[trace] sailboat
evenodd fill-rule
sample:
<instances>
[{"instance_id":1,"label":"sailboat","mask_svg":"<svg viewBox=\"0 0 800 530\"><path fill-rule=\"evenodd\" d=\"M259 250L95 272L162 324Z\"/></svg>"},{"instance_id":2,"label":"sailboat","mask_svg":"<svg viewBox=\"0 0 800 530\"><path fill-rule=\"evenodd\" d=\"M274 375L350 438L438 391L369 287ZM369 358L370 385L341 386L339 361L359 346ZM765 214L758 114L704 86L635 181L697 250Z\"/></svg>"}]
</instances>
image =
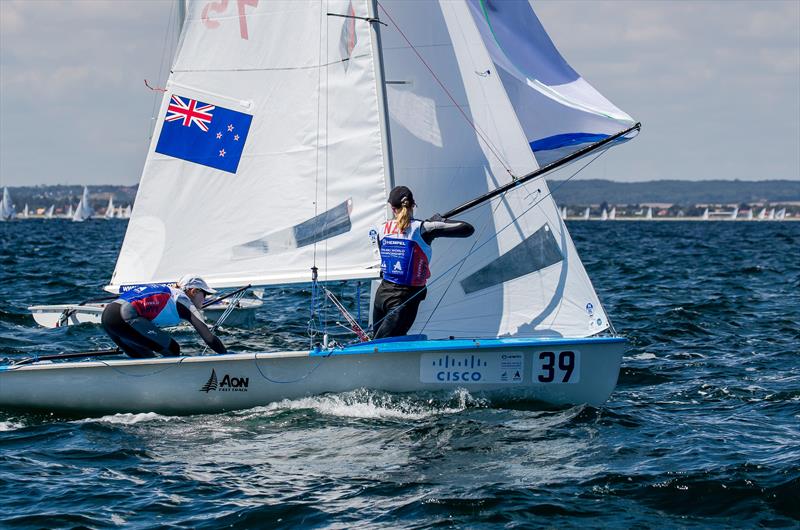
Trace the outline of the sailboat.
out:
<instances>
[{"instance_id":1,"label":"sailboat","mask_svg":"<svg viewBox=\"0 0 800 530\"><path fill-rule=\"evenodd\" d=\"M132 208L130 204L125 207L125 208L123 212L122 218L127 219L131 218Z\"/></svg>"},{"instance_id":2,"label":"sailboat","mask_svg":"<svg viewBox=\"0 0 800 530\"><path fill-rule=\"evenodd\" d=\"M735 206L730 215L730 220L737 220L739 211L739 208Z\"/></svg>"},{"instance_id":3,"label":"sailboat","mask_svg":"<svg viewBox=\"0 0 800 530\"><path fill-rule=\"evenodd\" d=\"M770 220L775 220L775 216L776 210L775 208L771 208L768 215L767 219Z\"/></svg>"},{"instance_id":4,"label":"sailboat","mask_svg":"<svg viewBox=\"0 0 800 530\"><path fill-rule=\"evenodd\" d=\"M30 216L29 206L26 202L21 213L20 218L23 219L28 219Z\"/></svg>"},{"instance_id":5,"label":"sailboat","mask_svg":"<svg viewBox=\"0 0 800 530\"><path fill-rule=\"evenodd\" d=\"M782 208L777 211L775 216L775 220L779 220L781 221L785 220L786 214L786 208Z\"/></svg>"},{"instance_id":6,"label":"sailboat","mask_svg":"<svg viewBox=\"0 0 800 530\"><path fill-rule=\"evenodd\" d=\"M651 220L653 219L653 216L652 207L648 207L645 217L646 219Z\"/></svg>"},{"instance_id":7,"label":"sailboat","mask_svg":"<svg viewBox=\"0 0 800 530\"><path fill-rule=\"evenodd\" d=\"M13 219L15 215L15 209L8 189L4 186L2 199L0 202L0 221L9 221Z\"/></svg>"},{"instance_id":8,"label":"sailboat","mask_svg":"<svg viewBox=\"0 0 800 530\"><path fill-rule=\"evenodd\" d=\"M746 220L748 220L749 221L754 219L753 208L751 207L752 208L748 209L746 216Z\"/></svg>"},{"instance_id":9,"label":"sailboat","mask_svg":"<svg viewBox=\"0 0 800 530\"><path fill-rule=\"evenodd\" d=\"M587 207L584 212L583 216L583 220L587 222L590 218L590 207Z\"/></svg>"},{"instance_id":10,"label":"sailboat","mask_svg":"<svg viewBox=\"0 0 800 530\"><path fill-rule=\"evenodd\" d=\"M73 222L82 222L91 218L94 213L93 209L91 208L89 196L88 187L84 185L82 197L76 209L71 218Z\"/></svg>"},{"instance_id":11,"label":"sailboat","mask_svg":"<svg viewBox=\"0 0 800 530\"><path fill-rule=\"evenodd\" d=\"M377 282L381 267L374 229L387 219L386 196L393 186L403 184L414 190L420 219L437 213L471 222L477 235L435 244L428 290L410 336L363 342L330 341L331 329L312 315L307 349L170 358L15 364L0 368L0 406L89 413L153 411L177 415L247 408L287 398L365 387L393 392L451 392L460 388L491 399L536 400L552 404L603 403L615 388L626 340L614 333L542 175L634 137L641 126L597 92L561 58L528 2L499 2L489 9L479 0L408 2L404 0L338 0L329 2L263 2L220 5L209 11L205 3L189 3L178 51L160 109L131 218L108 290L115 293L135 285L173 281L191 270L217 288L301 284L323 299L331 282ZM210 203L237 207L196 208Z\"/></svg>"},{"instance_id":12,"label":"sailboat","mask_svg":"<svg viewBox=\"0 0 800 530\"><path fill-rule=\"evenodd\" d=\"M705 208L703 213L701 217L702 220L709 220L710 218L709 209L707 208Z\"/></svg>"},{"instance_id":13,"label":"sailboat","mask_svg":"<svg viewBox=\"0 0 800 530\"><path fill-rule=\"evenodd\" d=\"M53 219L54 215L55 207L54 203L45 211L44 216L45 219Z\"/></svg>"},{"instance_id":14,"label":"sailboat","mask_svg":"<svg viewBox=\"0 0 800 530\"><path fill-rule=\"evenodd\" d=\"M609 218L608 211L604 208L603 208L601 213L600 220L605 221L607 221Z\"/></svg>"},{"instance_id":15,"label":"sailboat","mask_svg":"<svg viewBox=\"0 0 800 530\"><path fill-rule=\"evenodd\" d=\"M617 208L613 207L612 208L608 214L608 220L615 220L616 218L616 209Z\"/></svg>"},{"instance_id":16,"label":"sailboat","mask_svg":"<svg viewBox=\"0 0 800 530\"><path fill-rule=\"evenodd\" d=\"M115 210L114 209L113 196L111 196L110 195L108 204L105 211L104 218L104 219L108 220L113 219L115 215L114 214Z\"/></svg>"},{"instance_id":17,"label":"sailboat","mask_svg":"<svg viewBox=\"0 0 800 530\"><path fill-rule=\"evenodd\" d=\"M566 220L567 218L567 210L566 206L565 206L561 208L560 213L562 220Z\"/></svg>"},{"instance_id":18,"label":"sailboat","mask_svg":"<svg viewBox=\"0 0 800 530\"><path fill-rule=\"evenodd\" d=\"M71 204L69 204L68 207L68 209L65 215L63 216L67 219L72 219L74 212L73 208Z\"/></svg>"}]
</instances>

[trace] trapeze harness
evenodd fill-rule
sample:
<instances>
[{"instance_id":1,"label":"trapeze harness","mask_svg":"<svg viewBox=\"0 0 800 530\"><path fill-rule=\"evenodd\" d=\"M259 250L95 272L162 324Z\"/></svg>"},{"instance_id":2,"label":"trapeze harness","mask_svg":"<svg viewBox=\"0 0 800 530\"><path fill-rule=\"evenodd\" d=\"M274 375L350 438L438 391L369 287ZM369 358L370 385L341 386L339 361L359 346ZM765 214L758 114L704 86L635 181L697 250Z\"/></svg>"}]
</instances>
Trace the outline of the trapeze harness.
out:
<instances>
[{"instance_id":1,"label":"trapeze harness","mask_svg":"<svg viewBox=\"0 0 800 530\"><path fill-rule=\"evenodd\" d=\"M204 322L202 316L186 294L181 290L166 286L141 286L126 292L104 309L101 320L104 329L111 339L130 357L145 358L155 357L156 352L165 356L176 356L180 354L180 346L171 336L158 328L176 326L183 320L189 321L208 346L218 353L225 353L227 350L218 337L212 334Z\"/></svg>"},{"instance_id":2,"label":"trapeze harness","mask_svg":"<svg viewBox=\"0 0 800 530\"><path fill-rule=\"evenodd\" d=\"M413 219L405 231L401 233L395 220L386 221L381 230L379 238L382 281L376 292L373 310L374 339L406 335L413 324L420 304L426 297L426 283L431 274L429 266L432 255L431 242L438 237L468 237L474 233L474 228L466 222L450 220L436 220L422 221Z\"/></svg>"}]
</instances>

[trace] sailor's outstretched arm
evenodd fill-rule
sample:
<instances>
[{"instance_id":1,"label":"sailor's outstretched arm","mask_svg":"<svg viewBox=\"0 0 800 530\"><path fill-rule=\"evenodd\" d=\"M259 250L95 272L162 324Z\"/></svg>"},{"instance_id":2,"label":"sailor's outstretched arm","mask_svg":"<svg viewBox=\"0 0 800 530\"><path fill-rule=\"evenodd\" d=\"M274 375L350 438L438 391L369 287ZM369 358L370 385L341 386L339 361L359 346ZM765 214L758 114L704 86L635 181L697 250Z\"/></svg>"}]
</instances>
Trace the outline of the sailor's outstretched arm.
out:
<instances>
[{"instance_id":1,"label":"sailor's outstretched arm","mask_svg":"<svg viewBox=\"0 0 800 530\"><path fill-rule=\"evenodd\" d=\"M193 305L187 306L181 303L177 303L179 317L185 320L188 320L208 346L217 353L226 353L227 349L219 338L212 333L206 325L198 309Z\"/></svg>"},{"instance_id":2,"label":"sailor's outstretched arm","mask_svg":"<svg viewBox=\"0 0 800 530\"><path fill-rule=\"evenodd\" d=\"M421 232L422 238L429 244L435 239L439 237L444 237L463 238L471 236L474 232L474 227L470 224L463 221L444 219L438 214L436 214L422 223Z\"/></svg>"}]
</instances>

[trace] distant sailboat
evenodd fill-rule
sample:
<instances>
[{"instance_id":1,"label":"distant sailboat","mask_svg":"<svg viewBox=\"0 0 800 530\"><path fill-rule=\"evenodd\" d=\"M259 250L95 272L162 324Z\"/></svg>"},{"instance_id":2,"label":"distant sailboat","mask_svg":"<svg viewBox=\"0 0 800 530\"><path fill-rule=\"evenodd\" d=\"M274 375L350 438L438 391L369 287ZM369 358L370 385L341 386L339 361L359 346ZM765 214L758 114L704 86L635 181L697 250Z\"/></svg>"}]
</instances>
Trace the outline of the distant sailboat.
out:
<instances>
[{"instance_id":1,"label":"distant sailboat","mask_svg":"<svg viewBox=\"0 0 800 530\"><path fill-rule=\"evenodd\" d=\"M735 207L731 214L730 220L735 220L738 218L738 214L739 208L737 207Z\"/></svg>"},{"instance_id":2,"label":"distant sailboat","mask_svg":"<svg viewBox=\"0 0 800 530\"><path fill-rule=\"evenodd\" d=\"M706 208L703 213L701 217L702 220L709 220L709 210L710 209Z\"/></svg>"},{"instance_id":3,"label":"distant sailboat","mask_svg":"<svg viewBox=\"0 0 800 530\"><path fill-rule=\"evenodd\" d=\"M123 218L128 219L131 217L132 208L130 204L128 205L127 205L124 211L124 215Z\"/></svg>"},{"instance_id":4,"label":"distant sailboat","mask_svg":"<svg viewBox=\"0 0 800 530\"><path fill-rule=\"evenodd\" d=\"M583 216L583 220L589 221L588 220L590 219L590 209L591 208L587 207L584 212Z\"/></svg>"},{"instance_id":5,"label":"distant sailboat","mask_svg":"<svg viewBox=\"0 0 800 530\"><path fill-rule=\"evenodd\" d=\"M15 211L14 206L7 188L4 188L3 193L2 201L0 201L0 221L8 221L14 218Z\"/></svg>"},{"instance_id":6,"label":"distant sailboat","mask_svg":"<svg viewBox=\"0 0 800 530\"><path fill-rule=\"evenodd\" d=\"M646 219L653 219L652 207L648 207L648 209L645 216Z\"/></svg>"},{"instance_id":7,"label":"distant sailboat","mask_svg":"<svg viewBox=\"0 0 800 530\"><path fill-rule=\"evenodd\" d=\"M616 209L617 208L613 207L612 208L608 215L608 219L611 220L615 220L616 218Z\"/></svg>"},{"instance_id":8,"label":"distant sailboat","mask_svg":"<svg viewBox=\"0 0 800 530\"><path fill-rule=\"evenodd\" d=\"M115 217L114 213L115 213L113 200L113 196L111 196L110 195L108 204L105 211L104 218L104 219L109 220L114 218Z\"/></svg>"},{"instance_id":9,"label":"distant sailboat","mask_svg":"<svg viewBox=\"0 0 800 530\"><path fill-rule=\"evenodd\" d=\"M766 219L767 215L767 209L765 208L763 208L758 215L758 219L761 220L762 220Z\"/></svg>"},{"instance_id":10,"label":"distant sailboat","mask_svg":"<svg viewBox=\"0 0 800 530\"><path fill-rule=\"evenodd\" d=\"M55 205L51 205L46 211L44 215L45 220L46 219L52 219L54 215L55 207Z\"/></svg>"},{"instance_id":11,"label":"distant sailboat","mask_svg":"<svg viewBox=\"0 0 800 530\"><path fill-rule=\"evenodd\" d=\"M566 206L565 206L561 208L561 218L564 220L568 219L567 218L567 210Z\"/></svg>"},{"instance_id":12,"label":"distant sailboat","mask_svg":"<svg viewBox=\"0 0 800 530\"><path fill-rule=\"evenodd\" d=\"M605 209L603 209L601 213L601 215L600 219L603 221L604 221L608 220L609 216L607 210Z\"/></svg>"},{"instance_id":13,"label":"distant sailboat","mask_svg":"<svg viewBox=\"0 0 800 530\"><path fill-rule=\"evenodd\" d=\"M21 218L24 219L28 219L30 216L29 207L27 203L25 203L23 210L21 214Z\"/></svg>"},{"instance_id":14,"label":"distant sailboat","mask_svg":"<svg viewBox=\"0 0 800 530\"><path fill-rule=\"evenodd\" d=\"M753 220L753 210L754 209L750 208L747 213L746 218L748 220Z\"/></svg>"},{"instance_id":15,"label":"distant sailboat","mask_svg":"<svg viewBox=\"0 0 800 530\"><path fill-rule=\"evenodd\" d=\"M779 210L776 213L775 219L781 221L785 220L786 212L786 210L787 209L783 208Z\"/></svg>"},{"instance_id":16,"label":"distant sailboat","mask_svg":"<svg viewBox=\"0 0 800 530\"><path fill-rule=\"evenodd\" d=\"M90 205L88 187L84 186L83 193L82 197L80 202L72 217L72 222L82 222L91 218L94 213Z\"/></svg>"},{"instance_id":17,"label":"distant sailboat","mask_svg":"<svg viewBox=\"0 0 800 530\"><path fill-rule=\"evenodd\" d=\"M775 208L771 208L771 209L768 216L768 220L775 220L775 215L776 211Z\"/></svg>"},{"instance_id":18,"label":"distant sailboat","mask_svg":"<svg viewBox=\"0 0 800 530\"><path fill-rule=\"evenodd\" d=\"M74 213L74 212L73 208L71 204L68 205L68 210L64 217L68 219L70 219L73 217Z\"/></svg>"}]
</instances>

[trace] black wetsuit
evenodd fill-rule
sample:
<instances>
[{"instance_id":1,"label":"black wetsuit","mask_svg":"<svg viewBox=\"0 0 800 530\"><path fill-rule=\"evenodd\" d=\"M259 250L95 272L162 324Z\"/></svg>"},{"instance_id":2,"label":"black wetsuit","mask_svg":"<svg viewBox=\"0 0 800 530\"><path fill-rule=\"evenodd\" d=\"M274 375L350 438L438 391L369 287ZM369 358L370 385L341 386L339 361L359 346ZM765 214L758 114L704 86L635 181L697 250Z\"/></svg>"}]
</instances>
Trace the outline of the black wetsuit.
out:
<instances>
[{"instance_id":1,"label":"black wetsuit","mask_svg":"<svg viewBox=\"0 0 800 530\"><path fill-rule=\"evenodd\" d=\"M374 339L406 335L415 321L420 303L426 298L427 290L426 285L405 285L388 281L384 278L376 291L373 307L373 327L375 328ZM471 236L474 232L474 227L468 223L461 221L443 219L435 215L432 219L422 222L420 229L420 234L423 240L429 245L438 237L451 237L462 238Z\"/></svg>"},{"instance_id":2,"label":"black wetsuit","mask_svg":"<svg viewBox=\"0 0 800 530\"><path fill-rule=\"evenodd\" d=\"M103 312L101 320L103 328L112 340L128 355L135 358L148 358L155 357L156 353L166 356L175 356L180 355L180 346L171 336L155 325L149 320L139 315L133 305L123 300L117 300L107 305ZM211 348L217 353L226 353L227 350L219 338L212 334L203 321L199 312L193 305L188 305L179 299L176 304L177 312L180 319L190 322L206 343Z\"/></svg>"}]
</instances>

